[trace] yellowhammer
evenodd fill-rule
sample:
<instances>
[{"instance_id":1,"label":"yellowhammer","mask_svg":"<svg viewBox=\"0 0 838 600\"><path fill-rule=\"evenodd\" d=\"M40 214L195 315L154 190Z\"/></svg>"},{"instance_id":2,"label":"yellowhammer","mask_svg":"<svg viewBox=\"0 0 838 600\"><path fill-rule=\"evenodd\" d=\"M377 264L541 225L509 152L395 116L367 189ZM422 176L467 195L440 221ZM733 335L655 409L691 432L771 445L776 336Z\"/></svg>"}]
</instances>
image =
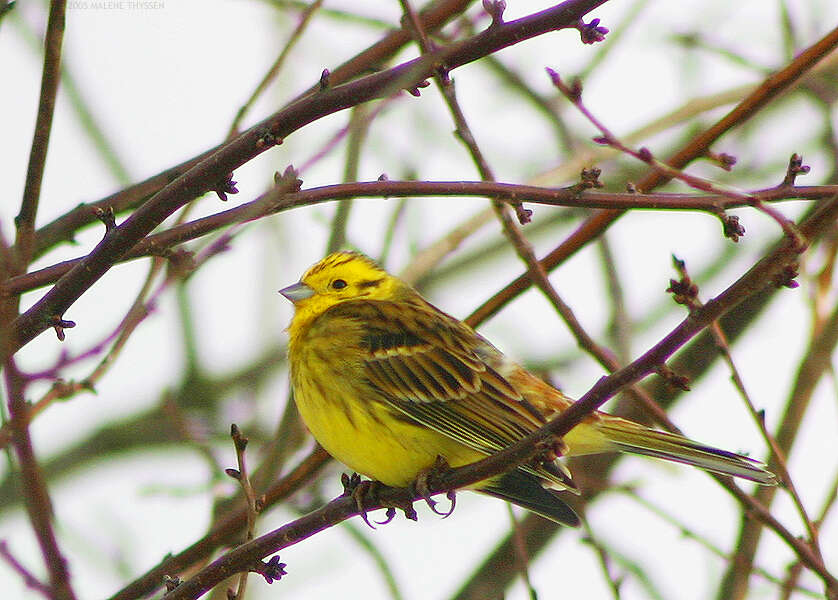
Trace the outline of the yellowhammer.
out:
<instances>
[{"instance_id":1,"label":"yellowhammer","mask_svg":"<svg viewBox=\"0 0 838 600\"><path fill-rule=\"evenodd\" d=\"M294 397L303 420L319 443L334 457L356 472L391 486L407 486L442 457L453 467L474 462L517 441L569 406L571 399L509 359L469 326L431 305L406 283L386 272L366 256L351 251L331 254L310 268L299 282L280 291L294 303L295 314L289 328L289 356ZM760 462L597 411L563 437L563 456L570 456L614 451L625 451L680 462L714 472L745 478L762 484L776 484L776 478ZM554 494L554 490L577 491L564 464L556 461L523 466L477 485L477 491L501 498L561 523L578 525L578 516Z\"/></svg>"}]
</instances>

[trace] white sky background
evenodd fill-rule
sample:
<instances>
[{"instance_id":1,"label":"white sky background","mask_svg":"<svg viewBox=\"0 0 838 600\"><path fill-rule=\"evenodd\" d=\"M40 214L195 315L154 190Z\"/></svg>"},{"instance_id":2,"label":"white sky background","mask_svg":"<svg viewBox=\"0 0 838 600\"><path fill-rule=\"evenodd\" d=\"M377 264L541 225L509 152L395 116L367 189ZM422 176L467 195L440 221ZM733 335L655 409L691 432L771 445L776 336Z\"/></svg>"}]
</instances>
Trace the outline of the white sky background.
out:
<instances>
[{"instance_id":1,"label":"white sky background","mask_svg":"<svg viewBox=\"0 0 838 600\"><path fill-rule=\"evenodd\" d=\"M158 9L92 8L93 2L70 2L64 48L65 63L135 181L141 180L217 144L297 21L262 1L157 1ZM211 503L206 462L187 448L123 459L63 480L52 487L63 545L80 598L101 598L205 533ZM587 105L619 135L680 105L687 98L762 80L755 71L696 49L689 58L669 39L672 33L695 33L716 47L734 50L767 69L784 65L777 2L661 1L649 3L620 46L584 85ZM225 372L249 361L269 340L282 335L292 311L275 290L291 282L324 253L333 206L325 205L268 218L199 272L190 285L204 367ZM48 457L109 421L157 403L162 389L177 386L183 364L175 301L170 292L135 335L96 395L84 394L50 408L31 428L39 456ZM509 527L504 503L463 492L454 515L444 521L420 508L419 524L400 519L374 532L353 522L384 554L406 599L448 597ZM373 126L361 163L361 179L400 178L413 168L421 179L477 179L433 85L418 99L404 95ZM633 502L613 494L596 502L588 514L594 533L644 566L666 598L697 599L709 596L725 564ZM648 212L626 216L610 233L634 316L661 301L675 253L697 272L722 242L717 221L705 216ZM557 165L553 133L531 108L474 64L453 72L465 113L500 180L519 182ZM18 3L17 14L0 25L0 81L4 81L0 127L5 201L0 204L0 227L8 240L22 193L40 83L41 58L25 38L24 27L41 35L47 14L41 2ZM290 575L269 587L255 575L248 590L251 598L389 598L377 568L341 526L280 553ZM734 352L746 383L773 428L810 327L806 289L783 292ZM65 95L59 95L37 223L42 225L79 203L96 200L121 188L94 151ZM629 458L613 474L617 482L642 482L641 492L727 550L737 525L729 497L702 472ZM81 351L113 329L136 293L148 267L144 261L115 267L64 315L78 323L61 345L51 333L40 336L21 353L21 366L34 370L51 366L60 350ZM278 81L249 114L254 123L318 80L322 68L334 67L381 36L380 30L320 17L302 39ZM815 185L828 170L827 157L812 152L815 110L800 101L778 112L773 127L759 126L740 148L715 147L739 156L757 188L778 184L790 153L801 152L813 173L800 182ZM672 415L690 436L724 448L765 456L763 446L725 371L719 364ZM546 359L576 351L567 330L540 296L530 291L480 329L513 357ZM820 385L790 464L808 509L816 513L837 469L835 448L836 406L830 385ZM347 120L344 112L310 126L234 174L240 193L223 205L213 196L203 198L193 216L215 212L252 199L268 187L274 171L304 164ZM557 597L558 586L567 597L608 598L594 552L572 531L562 535L532 566L531 579L544 598ZM479 199L411 200L407 222L398 230L387 268L401 271L411 254L486 205ZM582 45L574 31L549 34L506 50L500 55L545 94L549 88L545 65L569 76L587 64L597 47ZM485 298L523 270L512 252L468 280L450 278L429 292L434 304L464 318ZM601 323L607 307L596 255L589 249L550 277L584 324ZM348 238L373 256L380 252L380 233L396 201L356 201ZM748 234L738 245L737 269L701 292L706 299L727 286L776 234L776 225L761 215L740 211ZM838 11L834 1L788 2L804 47L835 26ZM25 516L4 513L0 536L34 572L42 574L40 557ZM585 357L554 374L570 395L581 396L602 371ZM306 187L336 182L341 178L345 149L341 147L301 175ZM351 9L397 24L400 12L396 0L326 1L326 7ZM33 269L87 253L102 235L96 226L33 265ZM781 578L791 558L784 547L770 534L757 563ZM287 397L283 378L256 410L273 423ZM6 597L35 597L1 561L0 586ZM615 0L592 14L613 30L632 3ZM782 492L773 512L796 533L803 529ZM822 546L835 566L838 530L834 519L826 522ZM229 418L210 433L220 439L252 399L231 401ZM508 21L549 5L536 1L509 1ZM660 327L634 340L636 357L667 330ZM261 532L294 516L280 508L262 517ZM644 591L630 575L623 588L623 598L645 598ZM236 465L231 443L216 446L226 466ZM540 255L557 244L552 237L534 239ZM497 239L498 227L492 222L477 239ZM568 110L577 131L595 133ZM339 492L337 469L326 493ZM508 598L528 597L518 583ZM550 214L550 208L534 206L537 218ZM65 376L85 376L90 363ZM701 165L695 170L719 177L718 171ZM682 315L674 312L664 326L672 327ZM787 204L785 214L799 214L801 207ZM27 307L43 292L24 296Z\"/></svg>"}]
</instances>

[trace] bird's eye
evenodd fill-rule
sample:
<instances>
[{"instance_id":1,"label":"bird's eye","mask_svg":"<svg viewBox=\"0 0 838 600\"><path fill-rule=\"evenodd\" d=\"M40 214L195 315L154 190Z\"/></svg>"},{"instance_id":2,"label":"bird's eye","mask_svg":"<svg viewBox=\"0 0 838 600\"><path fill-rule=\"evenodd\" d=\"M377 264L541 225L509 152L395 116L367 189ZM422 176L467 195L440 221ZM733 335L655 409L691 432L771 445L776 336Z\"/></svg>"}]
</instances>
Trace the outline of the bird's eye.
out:
<instances>
[{"instance_id":1,"label":"bird's eye","mask_svg":"<svg viewBox=\"0 0 838 600\"><path fill-rule=\"evenodd\" d=\"M333 289L338 290L345 288L347 286L347 282L345 280L341 279L337 279L333 281L332 280L331 286Z\"/></svg>"}]
</instances>

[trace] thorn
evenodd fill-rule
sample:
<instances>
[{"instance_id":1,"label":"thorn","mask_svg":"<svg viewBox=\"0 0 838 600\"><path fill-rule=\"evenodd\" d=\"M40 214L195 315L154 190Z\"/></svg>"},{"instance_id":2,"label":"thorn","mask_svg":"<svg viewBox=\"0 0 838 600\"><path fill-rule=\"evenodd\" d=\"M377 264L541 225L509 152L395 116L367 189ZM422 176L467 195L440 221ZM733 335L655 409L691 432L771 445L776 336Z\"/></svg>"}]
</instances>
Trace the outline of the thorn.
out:
<instances>
[{"instance_id":1,"label":"thorn","mask_svg":"<svg viewBox=\"0 0 838 600\"><path fill-rule=\"evenodd\" d=\"M167 592L171 592L182 583L182 580L176 576L164 575L164 584L166 588Z\"/></svg>"},{"instance_id":2,"label":"thorn","mask_svg":"<svg viewBox=\"0 0 838 600\"><path fill-rule=\"evenodd\" d=\"M94 214L105 226L106 230L106 234L116 228L114 212L112 206L108 206L107 208L103 209L99 207L94 207Z\"/></svg>"},{"instance_id":3,"label":"thorn","mask_svg":"<svg viewBox=\"0 0 838 600\"><path fill-rule=\"evenodd\" d=\"M49 318L49 324L55 331L59 341L64 341L66 336L63 330L75 327L76 323L72 321L62 319L60 315L54 315Z\"/></svg>"},{"instance_id":4,"label":"thorn","mask_svg":"<svg viewBox=\"0 0 838 600\"><path fill-rule=\"evenodd\" d=\"M266 129L262 132L260 136L256 142L256 147L260 149L265 149L269 148L273 146L282 144L282 139L276 137L271 131Z\"/></svg>"},{"instance_id":5,"label":"thorn","mask_svg":"<svg viewBox=\"0 0 838 600\"><path fill-rule=\"evenodd\" d=\"M716 163L722 169L729 172L736 163L737 161L736 157L726 153L715 153L708 151L706 157Z\"/></svg>"},{"instance_id":6,"label":"thorn","mask_svg":"<svg viewBox=\"0 0 838 600\"><path fill-rule=\"evenodd\" d=\"M591 22L586 24L580 19L576 25L577 29L580 33L581 40L583 44L592 44L604 41L605 37L609 32L608 28L599 25L600 19L595 17Z\"/></svg>"},{"instance_id":7,"label":"thorn","mask_svg":"<svg viewBox=\"0 0 838 600\"><path fill-rule=\"evenodd\" d=\"M287 575L287 571L285 570L286 564L281 562L279 555L275 555L266 563L262 561L258 561L258 564L250 570L263 576L268 584L271 584L275 581L280 580L283 576Z\"/></svg>"},{"instance_id":8,"label":"thorn","mask_svg":"<svg viewBox=\"0 0 838 600\"><path fill-rule=\"evenodd\" d=\"M217 184L218 185L210 190L216 193L221 201L227 201L227 194L236 194L240 191L236 187L237 182L232 180L233 173L230 173L225 179Z\"/></svg>"},{"instance_id":9,"label":"thorn","mask_svg":"<svg viewBox=\"0 0 838 600\"><path fill-rule=\"evenodd\" d=\"M241 472L238 470L234 468L227 468L226 470L225 468L225 473L230 477L238 481L242 480L241 479Z\"/></svg>"},{"instance_id":10,"label":"thorn","mask_svg":"<svg viewBox=\"0 0 838 600\"><path fill-rule=\"evenodd\" d=\"M485 11L491 16L492 20L490 27L495 27L503 24L503 14L505 11L507 5L505 0L483 0L482 4Z\"/></svg>"},{"instance_id":11,"label":"thorn","mask_svg":"<svg viewBox=\"0 0 838 600\"><path fill-rule=\"evenodd\" d=\"M320 91L326 91L330 86L330 71L327 69L323 69L320 78L319 83L319 87Z\"/></svg>"},{"instance_id":12,"label":"thorn","mask_svg":"<svg viewBox=\"0 0 838 600\"><path fill-rule=\"evenodd\" d=\"M274 182L277 186L281 186L286 188L288 192L296 192L300 190L304 181L298 178L299 172L291 165L289 165L282 174L275 172L274 177Z\"/></svg>"},{"instance_id":13,"label":"thorn","mask_svg":"<svg viewBox=\"0 0 838 600\"><path fill-rule=\"evenodd\" d=\"M724 236L736 243L745 233L745 228L740 223L739 217L734 215L728 215L724 214L719 216L721 221L722 221Z\"/></svg>"},{"instance_id":14,"label":"thorn","mask_svg":"<svg viewBox=\"0 0 838 600\"><path fill-rule=\"evenodd\" d=\"M799 287L799 283L795 279L799 274L799 263L796 261L785 266L782 271L775 276L772 281L776 288L784 287L792 289Z\"/></svg>"},{"instance_id":15,"label":"thorn","mask_svg":"<svg viewBox=\"0 0 838 600\"><path fill-rule=\"evenodd\" d=\"M418 83L414 86L410 88L406 88L406 91L415 97L420 97L421 94L420 89L428 87L430 83L427 79Z\"/></svg>"},{"instance_id":16,"label":"thorn","mask_svg":"<svg viewBox=\"0 0 838 600\"><path fill-rule=\"evenodd\" d=\"M783 186L791 186L795 184L796 178L798 175L810 173L810 166L806 165L803 165L803 160L801 156L796 153L794 153L790 158L786 174L782 183Z\"/></svg>"}]
</instances>

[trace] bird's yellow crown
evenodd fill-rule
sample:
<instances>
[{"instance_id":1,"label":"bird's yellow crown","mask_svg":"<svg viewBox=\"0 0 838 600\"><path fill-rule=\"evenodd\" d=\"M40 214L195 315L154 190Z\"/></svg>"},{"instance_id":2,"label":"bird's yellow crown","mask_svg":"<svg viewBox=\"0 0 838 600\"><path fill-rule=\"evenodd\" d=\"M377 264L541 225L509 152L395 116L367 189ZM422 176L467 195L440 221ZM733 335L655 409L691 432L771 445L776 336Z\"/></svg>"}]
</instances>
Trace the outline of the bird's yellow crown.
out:
<instances>
[{"instance_id":1,"label":"bird's yellow crown","mask_svg":"<svg viewBox=\"0 0 838 600\"><path fill-rule=\"evenodd\" d=\"M327 256L307 270L298 283L280 291L293 302L295 309L294 328L309 322L333 306L343 302L362 299L371 300L402 300L419 296L409 285L396 277L389 274L370 258L358 252L342 251Z\"/></svg>"}]
</instances>

